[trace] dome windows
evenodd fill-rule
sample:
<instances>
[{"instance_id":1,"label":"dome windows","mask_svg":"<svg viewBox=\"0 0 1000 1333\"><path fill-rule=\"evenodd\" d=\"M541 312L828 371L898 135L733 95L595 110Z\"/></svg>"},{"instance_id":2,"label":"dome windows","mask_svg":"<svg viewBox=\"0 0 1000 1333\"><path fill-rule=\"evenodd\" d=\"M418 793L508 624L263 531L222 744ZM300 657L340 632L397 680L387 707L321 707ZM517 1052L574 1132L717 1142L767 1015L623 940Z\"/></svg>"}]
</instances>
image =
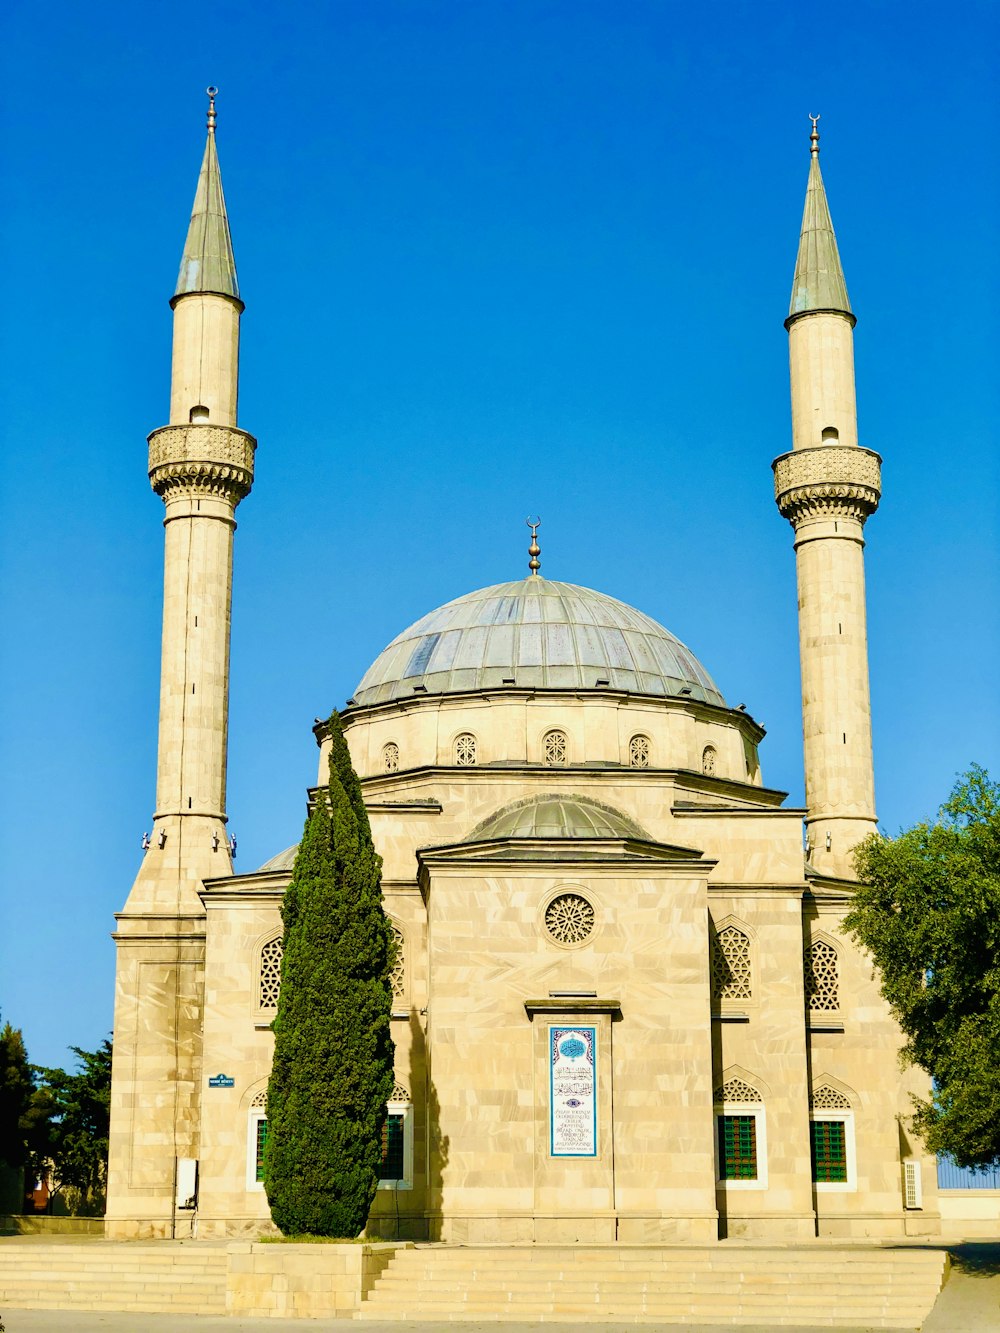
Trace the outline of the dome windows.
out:
<instances>
[{"instance_id":1,"label":"dome windows","mask_svg":"<svg viewBox=\"0 0 1000 1333\"><path fill-rule=\"evenodd\" d=\"M477 762L477 744L476 737L471 733L466 732L458 735L454 742L454 761L457 766L475 766Z\"/></svg>"},{"instance_id":2,"label":"dome windows","mask_svg":"<svg viewBox=\"0 0 1000 1333\"><path fill-rule=\"evenodd\" d=\"M394 742L389 742L382 747L382 771L386 773L394 773L398 771L399 767L399 746Z\"/></svg>"},{"instance_id":3,"label":"dome windows","mask_svg":"<svg viewBox=\"0 0 1000 1333\"><path fill-rule=\"evenodd\" d=\"M714 776L716 773L717 759L717 752L714 746L708 745L703 749L702 760L702 773L706 776Z\"/></svg>"},{"instance_id":4,"label":"dome windows","mask_svg":"<svg viewBox=\"0 0 1000 1333\"><path fill-rule=\"evenodd\" d=\"M649 738L642 734L635 734L629 742L629 767L634 768L645 769L650 766L650 754L651 748Z\"/></svg>"},{"instance_id":5,"label":"dome windows","mask_svg":"<svg viewBox=\"0 0 1000 1333\"><path fill-rule=\"evenodd\" d=\"M554 729L547 732L543 738L542 748L544 765L550 767L561 767L567 764L568 748L566 735L562 730Z\"/></svg>"}]
</instances>

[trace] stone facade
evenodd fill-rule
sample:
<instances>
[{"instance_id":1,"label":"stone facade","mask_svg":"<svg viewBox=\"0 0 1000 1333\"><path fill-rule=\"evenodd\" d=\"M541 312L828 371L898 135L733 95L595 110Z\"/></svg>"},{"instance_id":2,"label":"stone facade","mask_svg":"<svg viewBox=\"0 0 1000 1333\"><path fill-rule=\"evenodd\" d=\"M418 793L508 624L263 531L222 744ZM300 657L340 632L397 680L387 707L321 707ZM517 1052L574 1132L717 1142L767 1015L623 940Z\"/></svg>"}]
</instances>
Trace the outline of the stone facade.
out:
<instances>
[{"instance_id":1,"label":"stone facade","mask_svg":"<svg viewBox=\"0 0 1000 1333\"><path fill-rule=\"evenodd\" d=\"M877 977L841 930L851 893L850 848L875 825L861 524L879 503L878 456L857 446L850 311L807 308L813 249L800 252L795 313L790 322L794 449L775 462L776 500L796 531L807 807L797 811L763 783L757 751L765 732L742 708L729 709L689 650L633 609L584 589L541 579L532 535L532 577L442 607L387 648L342 714L384 868L383 896L402 948L393 981L397 1084L390 1107L401 1148L371 1210L369 1237L477 1242L605 1243L903 1236L935 1231L938 1219L934 1165L906 1133L911 1094L924 1084L897 1066L900 1034L879 994ZM150 846L120 921L108 1231L114 1237L188 1236L214 1237L259 1235L271 1226L259 1172L280 955L280 906L295 848L253 873L234 876L224 826L231 566L235 508L252 484L255 441L236 427L239 302L210 124L203 185L216 204L190 235L218 228L208 270L186 252L187 283L176 298L171 424L150 437L150 479L168 507L157 806ZM192 273L231 275L231 291L193 291ZM570 1099L554 1078L561 1060L583 1091ZM815 162L807 210L826 206ZM320 726L318 786L326 782L328 746Z\"/></svg>"}]
</instances>

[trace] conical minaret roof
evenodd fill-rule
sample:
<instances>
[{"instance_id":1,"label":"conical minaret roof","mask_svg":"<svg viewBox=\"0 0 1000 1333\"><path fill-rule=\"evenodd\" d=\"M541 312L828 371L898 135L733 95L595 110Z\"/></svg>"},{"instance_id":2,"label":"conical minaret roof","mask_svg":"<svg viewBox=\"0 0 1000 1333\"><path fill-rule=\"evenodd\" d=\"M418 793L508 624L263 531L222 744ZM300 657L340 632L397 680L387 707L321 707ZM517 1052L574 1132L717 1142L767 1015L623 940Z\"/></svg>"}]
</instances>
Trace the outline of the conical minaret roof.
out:
<instances>
[{"instance_id":1,"label":"conical minaret roof","mask_svg":"<svg viewBox=\"0 0 1000 1333\"><path fill-rule=\"evenodd\" d=\"M839 311L853 317L819 163L818 133L814 125L811 137L811 161L788 319L815 311Z\"/></svg>"},{"instance_id":2,"label":"conical minaret roof","mask_svg":"<svg viewBox=\"0 0 1000 1333\"><path fill-rule=\"evenodd\" d=\"M210 89L207 140L174 298L194 293L218 293L239 300L239 287L216 146L214 97L217 90Z\"/></svg>"}]
</instances>

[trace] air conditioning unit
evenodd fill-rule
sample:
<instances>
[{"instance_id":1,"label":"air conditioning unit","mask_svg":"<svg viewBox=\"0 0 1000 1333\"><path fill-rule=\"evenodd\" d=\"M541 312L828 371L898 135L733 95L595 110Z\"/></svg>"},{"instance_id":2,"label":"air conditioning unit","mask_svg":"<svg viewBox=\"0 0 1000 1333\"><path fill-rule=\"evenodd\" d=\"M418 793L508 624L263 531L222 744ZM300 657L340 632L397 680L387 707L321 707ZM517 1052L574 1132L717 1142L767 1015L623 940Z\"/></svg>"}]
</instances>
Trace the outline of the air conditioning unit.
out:
<instances>
[{"instance_id":1,"label":"air conditioning unit","mask_svg":"<svg viewBox=\"0 0 1000 1333\"><path fill-rule=\"evenodd\" d=\"M175 1205L178 1210L193 1210L197 1208L198 1200L198 1160L177 1158L176 1163L176 1170Z\"/></svg>"},{"instance_id":2,"label":"air conditioning unit","mask_svg":"<svg viewBox=\"0 0 1000 1333\"><path fill-rule=\"evenodd\" d=\"M922 1191L920 1162L919 1158L908 1158L903 1160L903 1183L904 1207L908 1210L922 1210Z\"/></svg>"}]
</instances>

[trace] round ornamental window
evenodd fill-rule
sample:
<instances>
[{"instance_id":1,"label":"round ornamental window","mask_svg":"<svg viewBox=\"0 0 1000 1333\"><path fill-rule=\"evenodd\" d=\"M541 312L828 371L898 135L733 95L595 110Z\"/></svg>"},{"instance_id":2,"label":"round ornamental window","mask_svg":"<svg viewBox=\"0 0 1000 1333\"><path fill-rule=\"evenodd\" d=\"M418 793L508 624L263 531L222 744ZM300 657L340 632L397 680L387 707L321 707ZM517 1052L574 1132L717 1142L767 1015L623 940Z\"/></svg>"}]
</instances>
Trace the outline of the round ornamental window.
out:
<instances>
[{"instance_id":1,"label":"round ornamental window","mask_svg":"<svg viewBox=\"0 0 1000 1333\"><path fill-rule=\"evenodd\" d=\"M584 896L574 893L563 893L554 898L545 909L544 922L547 932L558 944L569 945L580 944L587 940L593 932L595 924L595 912L591 903Z\"/></svg>"}]
</instances>

